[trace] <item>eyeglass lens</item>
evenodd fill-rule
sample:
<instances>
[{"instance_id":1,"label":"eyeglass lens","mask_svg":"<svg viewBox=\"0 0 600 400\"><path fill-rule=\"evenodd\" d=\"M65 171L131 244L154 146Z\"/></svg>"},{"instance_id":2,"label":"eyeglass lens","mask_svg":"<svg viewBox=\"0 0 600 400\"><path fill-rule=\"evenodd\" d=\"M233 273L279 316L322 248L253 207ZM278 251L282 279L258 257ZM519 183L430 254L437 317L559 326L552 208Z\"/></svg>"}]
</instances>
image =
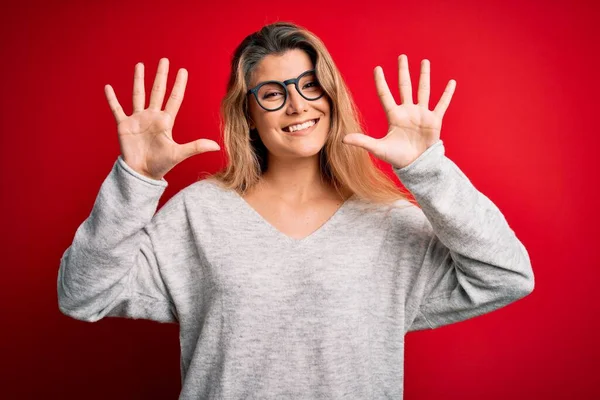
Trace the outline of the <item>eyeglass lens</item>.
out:
<instances>
[{"instance_id":1,"label":"eyeglass lens","mask_svg":"<svg viewBox=\"0 0 600 400\"><path fill-rule=\"evenodd\" d=\"M276 109L282 105L285 101L285 90L282 84L274 83L268 83L261 86L257 93L257 98L262 106L267 109ZM314 73L309 73L300 78L298 85L299 93L309 100L314 100L318 98L323 94L323 90ZM287 90L294 90L291 85Z\"/></svg>"}]
</instances>

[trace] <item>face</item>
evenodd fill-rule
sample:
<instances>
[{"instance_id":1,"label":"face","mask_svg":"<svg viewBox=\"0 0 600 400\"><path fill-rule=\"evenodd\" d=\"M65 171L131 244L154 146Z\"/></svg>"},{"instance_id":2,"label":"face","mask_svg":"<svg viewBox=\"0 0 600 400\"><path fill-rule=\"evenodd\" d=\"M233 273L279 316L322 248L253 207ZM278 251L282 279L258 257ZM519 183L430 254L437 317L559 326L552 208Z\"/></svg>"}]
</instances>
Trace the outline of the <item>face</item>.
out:
<instances>
[{"instance_id":1,"label":"face","mask_svg":"<svg viewBox=\"0 0 600 400\"><path fill-rule=\"evenodd\" d=\"M326 94L317 100L311 101L306 99L300 95L293 84L287 85L288 95L286 102L281 109L274 111L266 111L258 104L254 95L249 95L249 110L251 118L250 125L251 129L256 129L262 141L273 157L289 158L308 157L317 155L324 145L329 131L330 123L330 108ZM260 62L254 71L250 84L250 88L256 87L259 83L270 80L284 81L290 79L296 78L305 71L315 68L307 53L302 50L295 49L288 51L282 55L268 55ZM289 126L317 119L317 124L306 129L293 132L289 130Z\"/></svg>"}]
</instances>

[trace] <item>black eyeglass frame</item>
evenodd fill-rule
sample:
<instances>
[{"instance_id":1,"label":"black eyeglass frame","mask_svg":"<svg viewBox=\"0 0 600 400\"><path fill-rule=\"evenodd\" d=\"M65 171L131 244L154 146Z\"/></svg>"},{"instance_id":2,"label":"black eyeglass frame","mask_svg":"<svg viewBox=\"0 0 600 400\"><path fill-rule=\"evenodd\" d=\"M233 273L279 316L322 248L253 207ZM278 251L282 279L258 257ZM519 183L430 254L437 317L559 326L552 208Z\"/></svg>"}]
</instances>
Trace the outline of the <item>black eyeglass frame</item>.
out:
<instances>
[{"instance_id":1,"label":"black eyeglass frame","mask_svg":"<svg viewBox=\"0 0 600 400\"><path fill-rule=\"evenodd\" d=\"M247 95L253 94L257 102L260 107L267 111L275 111L279 110L284 107L287 101L289 94L287 87L289 84L293 83L298 93L304 98L309 101L314 101L319 99L326 94L324 90L322 94L315 98L309 98L302 94L301 90L298 87L298 83L302 77L310 73L314 73L316 78L316 71L313 69L304 72L296 78L286 80L282 82L281 81L273 80L262 82L252 89L248 90ZM278 107L274 109L269 109L263 106L259 99L257 92L264 84L275 83L282 85L285 91L283 103Z\"/></svg>"}]
</instances>

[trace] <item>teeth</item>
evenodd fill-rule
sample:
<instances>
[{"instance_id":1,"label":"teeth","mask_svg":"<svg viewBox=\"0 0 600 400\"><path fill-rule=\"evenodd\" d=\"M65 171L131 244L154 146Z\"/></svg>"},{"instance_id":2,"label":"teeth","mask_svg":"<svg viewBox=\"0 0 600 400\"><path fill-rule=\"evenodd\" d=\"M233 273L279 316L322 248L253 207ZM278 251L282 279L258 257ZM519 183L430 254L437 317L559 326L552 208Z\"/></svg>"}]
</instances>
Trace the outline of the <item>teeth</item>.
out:
<instances>
[{"instance_id":1,"label":"teeth","mask_svg":"<svg viewBox=\"0 0 600 400\"><path fill-rule=\"evenodd\" d=\"M302 124L289 126L288 128L290 132L293 132L305 129L310 127L314 125L317 122L314 120L310 120L312 121L308 121Z\"/></svg>"}]
</instances>

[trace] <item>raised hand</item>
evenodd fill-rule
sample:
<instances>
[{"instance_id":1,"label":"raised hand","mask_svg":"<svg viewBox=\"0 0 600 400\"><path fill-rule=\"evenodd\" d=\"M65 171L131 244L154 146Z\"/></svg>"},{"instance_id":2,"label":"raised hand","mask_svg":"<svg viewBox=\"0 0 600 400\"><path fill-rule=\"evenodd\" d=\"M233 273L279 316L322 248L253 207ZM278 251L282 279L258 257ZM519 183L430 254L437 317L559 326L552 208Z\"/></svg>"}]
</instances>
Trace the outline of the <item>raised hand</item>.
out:
<instances>
[{"instance_id":1,"label":"raised hand","mask_svg":"<svg viewBox=\"0 0 600 400\"><path fill-rule=\"evenodd\" d=\"M149 178L159 180L178 163L194 155L210 151L217 151L221 149L214 140L200 139L184 144L178 144L173 140L172 131L176 116L184 97L184 93L187 81L187 69L179 69L173 89L164 109L161 111L165 93L169 66L169 60L163 57L160 61L151 94L148 108L145 110L144 64L140 63L135 65L133 92L133 113L129 117L125 114L115 95L113 88L109 85L105 85L105 94L116 121L119 141L123 160L135 171Z\"/></svg>"},{"instance_id":2,"label":"raised hand","mask_svg":"<svg viewBox=\"0 0 600 400\"><path fill-rule=\"evenodd\" d=\"M440 100L433 111L429 111L430 83L430 65L428 60L422 60L418 91L418 104L413 104L412 90L407 57L404 53L398 58L399 64L399 86L402 105L397 105L385 80L382 68L378 66L374 70L377 92L387 117L389 128L386 136L380 139L376 139L361 133L349 133L342 139L343 143L352 145L366 149L378 158L383 160L398 168L403 168L419 157L427 148L440 140L443 115L448 107L456 86L456 80L450 80Z\"/></svg>"}]
</instances>

